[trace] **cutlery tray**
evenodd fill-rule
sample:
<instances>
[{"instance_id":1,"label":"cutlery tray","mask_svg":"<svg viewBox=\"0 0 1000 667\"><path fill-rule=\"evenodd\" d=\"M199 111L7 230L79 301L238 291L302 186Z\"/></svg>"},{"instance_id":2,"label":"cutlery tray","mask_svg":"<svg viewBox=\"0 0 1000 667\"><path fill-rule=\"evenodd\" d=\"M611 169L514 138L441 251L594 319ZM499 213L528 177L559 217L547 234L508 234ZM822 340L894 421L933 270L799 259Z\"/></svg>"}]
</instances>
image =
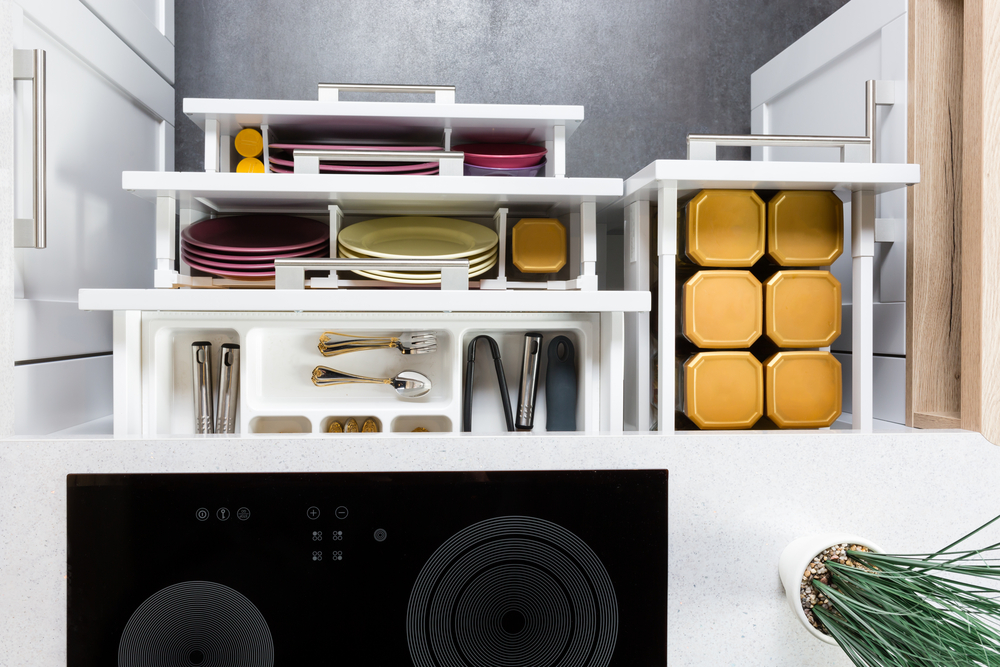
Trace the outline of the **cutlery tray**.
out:
<instances>
[{"instance_id":1,"label":"cutlery tray","mask_svg":"<svg viewBox=\"0 0 1000 667\"><path fill-rule=\"evenodd\" d=\"M525 332L534 331L544 335L543 348L554 335L569 336L576 349L579 394L576 401L577 430L599 431L600 411L600 314L592 313L265 313L143 312L142 333L143 435L186 435L195 433L190 345L197 340L212 342L214 384L218 377L218 355L222 343L240 344L240 389L237 429L239 434L325 433L332 420L375 418L384 432L410 432L421 426L432 432L454 432L462 429L463 386L468 345L477 335L490 335L499 343L511 406L516 410ZM387 336L409 331L432 331L438 339L436 352L406 356L394 349L354 352L325 358L316 347L324 330L359 336ZM473 395L473 432L494 433L506 431L495 369L489 346L481 343L477 350ZM418 398L401 398L389 385L363 384L317 387L311 381L312 369L321 365L364 376L386 378L411 369L431 379L432 391ZM544 433L546 420L544 381L546 361L543 356L533 430ZM363 437L353 433L337 437Z\"/></svg>"}]
</instances>

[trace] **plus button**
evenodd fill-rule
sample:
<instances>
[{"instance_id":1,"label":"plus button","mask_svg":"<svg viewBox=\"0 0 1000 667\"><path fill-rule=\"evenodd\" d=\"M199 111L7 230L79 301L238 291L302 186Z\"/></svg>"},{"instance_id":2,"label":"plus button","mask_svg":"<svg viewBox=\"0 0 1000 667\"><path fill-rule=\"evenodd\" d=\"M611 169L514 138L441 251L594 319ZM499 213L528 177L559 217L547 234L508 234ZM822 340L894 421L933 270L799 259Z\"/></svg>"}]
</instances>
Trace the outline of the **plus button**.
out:
<instances>
[{"instance_id":1,"label":"plus button","mask_svg":"<svg viewBox=\"0 0 1000 667\"><path fill-rule=\"evenodd\" d=\"M320 512L319 508L312 506L307 509L307 514L308 518L314 520L319 518Z\"/></svg>"}]
</instances>

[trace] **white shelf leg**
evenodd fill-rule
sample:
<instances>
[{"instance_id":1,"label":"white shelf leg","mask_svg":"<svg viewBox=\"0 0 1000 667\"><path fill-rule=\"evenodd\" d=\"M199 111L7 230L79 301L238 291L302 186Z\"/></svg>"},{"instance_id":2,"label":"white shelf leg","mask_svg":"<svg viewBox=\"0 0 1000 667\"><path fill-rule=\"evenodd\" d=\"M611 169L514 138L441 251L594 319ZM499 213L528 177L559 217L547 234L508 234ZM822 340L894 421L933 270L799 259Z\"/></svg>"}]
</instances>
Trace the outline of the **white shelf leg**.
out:
<instances>
[{"instance_id":1,"label":"white shelf leg","mask_svg":"<svg viewBox=\"0 0 1000 667\"><path fill-rule=\"evenodd\" d=\"M142 435L141 339L141 311L113 311L113 430L116 437Z\"/></svg>"},{"instance_id":2,"label":"white shelf leg","mask_svg":"<svg viewBox=\"0 0 1000 667\"><path fill-rule=\"evenodd\" d=\"M205 172L218 172L220 164L220 133L218 120L212 119L207 119L205 129Z\"/></svg>"},{"instance_id":3,"label":"white shelf leg","mask_svg":"<svg viewBox=\"0 0 1000 667\"><path fill-rule=\"evenodd\" d=\"M581 246L580 255L581 276L577 281L577 288L584 290L597 290L597 237L596 202L582 202L580 208L580 242Z\"/></svg>"},{"instance_id":4,"label":"white shelf leg","mask_svg":"<svg viewBox=\"0 0 1000 667\"><path fill-rule=\"evenodd\" d=\"M553 127L553 139L545 141L546 152L545 177L565 177L566 171L566 162L565 155L566 137L564 125L557 125Z\"/></svg>"},{"instance_id":5,"label":"white shelf leg","mask_svg":"<svg viewBox=\"0 0 1000 667\"><path fill-rule=\"evenodd\" d=\"M158 196L156 203L156 230L155 234L156 264L154 271L154 288L171 288L176 281L177 273L175 266L176 255L175 240L175 235L177 227L176 208L176 198L168 196Z\"/></svg>"},{"instance_id":6,"label":"white shelf leg","mask_svg":"<svg viewBox=\"0 0 1000 667\"><path fill-rule=\"evenodd\" d=\"M601 419L600 428L602 432L621 433L623 429L624 401L623 397L624 379L625 341L624 312L603 312L601 316Z\"/></svg>"},{"instance_id":7,"label":"white shelf leg","mask_svg":"<svg viewBox=\"0 0 1000 667\"><path fill-rule=\"evenodd\" d=\"M873 190L852 191L852 255L853 261L852 320L852 429L871 433L873 426L873 265L875 226L875 195Z\"/></svg>"},{"instance_id":8,"label":"white shelf leg","mask_svg":"<svg viewBox=\"0 0 1000 667\"><path fill-rule=\"evenodd\" d=\"M233 155L233 144L231 136L224 134L220 136L219 147L219 171L223 173L228 173L236 170L232 163Z\"/></svg>"},{"instance_id":9,"label":"white shelf leg","mask_svg":"<svg viewBox=\"0 0 1000 667\"><path fill-rule=\"evenodd\" d=\"M674 377L675 337L675 267L677 251L677 181L659 181L657 185L658 201L657 221L658 289L658 329L657 428L660 433L672 433L674 429L675 384Z\"/></svg>"},{"instance_id":10,"label":"white shelf leg","mask_svg":"<svg viewBox=\"0 0 1000 667\"><path fill-rule=\"evenodd\" d=\"M649 313L625 313L626 339L626 367L632 370L626 379L624 395L625 415L624 421L627 428L643 432L650 430L650 342ZM650 205L649 201L636 201L627 206L625 210L624 271L624 289L628 291L649 291L650 274L649 229Z\"/></svg>"}]
</instances>

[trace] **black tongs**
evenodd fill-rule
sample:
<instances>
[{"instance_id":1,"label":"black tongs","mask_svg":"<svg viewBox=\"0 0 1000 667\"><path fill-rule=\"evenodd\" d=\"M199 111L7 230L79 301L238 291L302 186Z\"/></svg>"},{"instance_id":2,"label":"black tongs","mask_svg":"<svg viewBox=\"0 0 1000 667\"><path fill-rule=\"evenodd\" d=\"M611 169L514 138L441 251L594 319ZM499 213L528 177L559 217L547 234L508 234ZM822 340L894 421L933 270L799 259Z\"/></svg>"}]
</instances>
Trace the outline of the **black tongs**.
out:
<instances>
[{"instance_id":1,"label":"black tongs","mask_svg":"<svg viewBox=\"0 0 1000 667\"><path fill-rule=\"evenodd\" d=\"M512 410L498 344L493 338L487 335L481 335L474 338L470 343L468 347L467 365L465 379L463 407L463 432L472 432L472 414L473 384L475 365L475 356L477 343L481 340L485 340L489 343L494 360L507 429L512 432L515 430Z\"/></svg>"}]
</instances>

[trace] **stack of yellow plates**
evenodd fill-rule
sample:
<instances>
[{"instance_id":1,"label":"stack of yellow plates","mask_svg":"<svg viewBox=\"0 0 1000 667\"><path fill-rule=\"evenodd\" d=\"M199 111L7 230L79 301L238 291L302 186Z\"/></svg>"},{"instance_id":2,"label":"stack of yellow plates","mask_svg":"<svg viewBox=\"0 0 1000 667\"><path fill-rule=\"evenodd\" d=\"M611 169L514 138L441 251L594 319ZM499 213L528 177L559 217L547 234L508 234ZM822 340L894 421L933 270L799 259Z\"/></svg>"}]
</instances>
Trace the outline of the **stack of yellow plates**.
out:
<instances>
[{"instance_id":1,"label":"stack of yellow plates","mask_svg":"<svg viewBox=\"0 0 1000 667\"><path fill-rule=\"evenodd\" d=\"M347 258L426 259L468 259L470 263L470 277L480 276L497 264L498 236L492 229L472 222L457 219L419 216L401 216L369 220L343 228L338 237L338 256ZM440 271L399 272L375 270L365 271L359 270L354 272L365 277L406 284L431 284L441 282Z\"/></svg>"}]
</instances>

